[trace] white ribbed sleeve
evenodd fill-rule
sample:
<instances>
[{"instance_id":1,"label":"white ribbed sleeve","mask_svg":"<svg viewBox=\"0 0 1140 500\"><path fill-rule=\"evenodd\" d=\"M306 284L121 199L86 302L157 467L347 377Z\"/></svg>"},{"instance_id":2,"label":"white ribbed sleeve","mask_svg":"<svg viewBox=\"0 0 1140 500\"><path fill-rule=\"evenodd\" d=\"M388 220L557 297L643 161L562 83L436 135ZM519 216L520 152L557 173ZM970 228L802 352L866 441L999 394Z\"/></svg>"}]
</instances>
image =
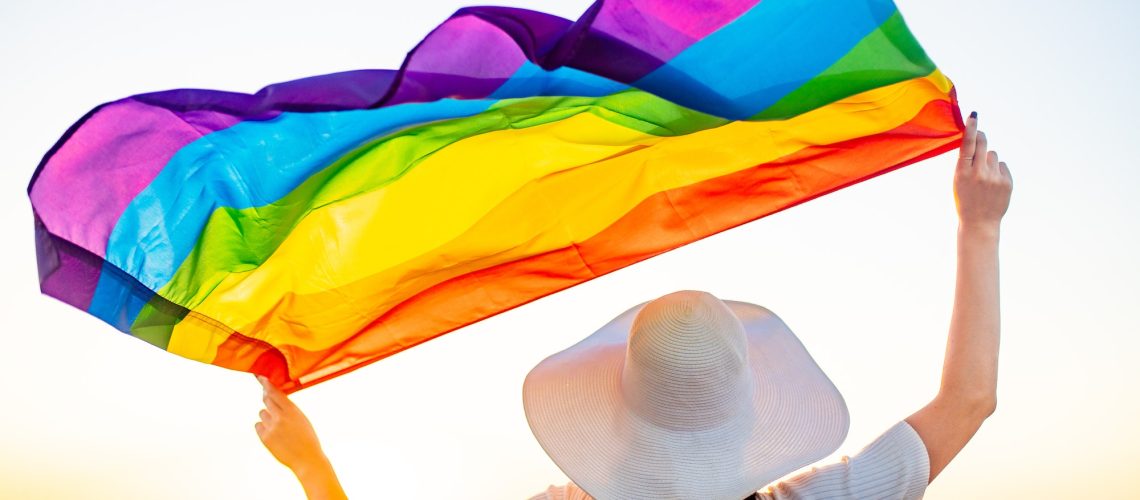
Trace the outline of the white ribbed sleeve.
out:
<instances>
[{"instance_id":1,"label":"white ribbed sleeve","mask_svg":"<svg viewBox=\"0 0 1140 500\"><path fill-rule=\"evenodd\" d=\"M921 499L929 481L929 458L924 443L911 426L902 420L853 457L844 457L840 462L817 468L773 485L753 497L760 500L892 499L906 500ZM530 500L590 500L589 496L571 482L564 486L553 487L535 496Z\"/></svg>"},{"instance_id":2,"label":"white ribbed sleeve","mask_svg":"<svg viewBox=\"0 0 1140 500\"><path fill-rule=\"evenodd\" d=\"M922 440L908 423L901 421L853 457L844 457L840 462L817 468L771 486L764 492L758 494L758 499L769 500L875 499L921 499L928 483L929 473L929 456Z\"/></svg>"}]
</instances>

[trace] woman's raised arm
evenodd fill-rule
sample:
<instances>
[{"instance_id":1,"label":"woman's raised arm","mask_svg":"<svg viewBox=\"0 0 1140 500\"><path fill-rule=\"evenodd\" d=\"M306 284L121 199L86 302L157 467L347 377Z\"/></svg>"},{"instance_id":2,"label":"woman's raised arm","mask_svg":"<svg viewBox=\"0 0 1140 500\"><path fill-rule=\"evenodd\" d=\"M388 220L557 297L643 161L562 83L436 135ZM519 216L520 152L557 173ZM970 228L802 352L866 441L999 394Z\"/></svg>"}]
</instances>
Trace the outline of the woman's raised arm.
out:
<instances>
[{"instance_id":1,"label":"woman's raised arm","mask_svg":"<svg viewBox=\"0 0 1140 500\"><path fill-rule=\"evenodd\" d=\"M959 216L956 289L940 388L936 397L926 406L906 419L924 441L930 458L930 481L934 479L959 452L996 408L996 392L1000 330L998 248L1000 223L1008 207L1012 189L1012 180L1009 169L988 146L986 135L977 130L977 114L973 112L966 122L966 130L954 178L954 192Z\"/></svg>"}]
</instances>

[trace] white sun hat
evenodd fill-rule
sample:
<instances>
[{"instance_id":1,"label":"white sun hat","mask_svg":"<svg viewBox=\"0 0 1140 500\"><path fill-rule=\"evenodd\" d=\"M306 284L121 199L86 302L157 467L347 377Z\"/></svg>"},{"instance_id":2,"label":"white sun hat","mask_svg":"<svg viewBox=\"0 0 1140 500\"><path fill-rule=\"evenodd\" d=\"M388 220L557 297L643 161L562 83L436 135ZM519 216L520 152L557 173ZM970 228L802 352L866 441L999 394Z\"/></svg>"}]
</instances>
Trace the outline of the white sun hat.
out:
<instances>
[{"instance_id":1,"label":"white sun hat","mask_svg":"<svg viewBox=\"0 0 1140 500\"><path fill-rule=\"evenodd\" d=\"M579 343L542 361L527 375L523 390L524 409L532 432L548 455L578 486L596 499L708 499L740 500L784 475L829 455L844 441L850 418L843 397L791 331L774 313L754 304L720 300L706 292L686 291L673 293L630 309Z\"/></svg>"}]
</instances>

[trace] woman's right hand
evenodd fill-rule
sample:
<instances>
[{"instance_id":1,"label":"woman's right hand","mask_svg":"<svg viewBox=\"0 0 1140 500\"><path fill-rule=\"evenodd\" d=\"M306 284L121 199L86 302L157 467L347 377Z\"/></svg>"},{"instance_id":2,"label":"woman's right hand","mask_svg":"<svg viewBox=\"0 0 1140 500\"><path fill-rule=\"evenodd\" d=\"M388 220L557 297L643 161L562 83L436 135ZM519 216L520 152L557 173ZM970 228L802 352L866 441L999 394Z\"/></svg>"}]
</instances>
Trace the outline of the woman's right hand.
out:
<instances>
[{"instance_id":1,"label":"woman's right hand","mask_svg":"<svg viewBox=\"0 0 1140 500\"><path fill-rule=\"evenodd\" d=\"M960 223L964 227L978 227L996 230L1009 205L1012 188L1012 178L1006 163L999 161L997 152L988 150L988 142L985 133L978 130L978 121L976 111L966 120L966 128L954 177L954 192Z\"/></svg>"}]
</instances>

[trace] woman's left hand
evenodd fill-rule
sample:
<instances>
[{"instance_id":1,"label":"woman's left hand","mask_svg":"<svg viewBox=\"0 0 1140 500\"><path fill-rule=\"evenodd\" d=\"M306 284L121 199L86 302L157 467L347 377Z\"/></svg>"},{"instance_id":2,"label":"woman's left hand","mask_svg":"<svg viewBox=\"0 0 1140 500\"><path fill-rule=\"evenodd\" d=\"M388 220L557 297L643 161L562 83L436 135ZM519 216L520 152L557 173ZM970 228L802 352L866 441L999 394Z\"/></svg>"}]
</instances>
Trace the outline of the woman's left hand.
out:
<instances>
[{"instance_id":1,"label":"woman's left hand","mask_svg":"<svg viewBox=\"0 0 1140 500\"><path fill-rule=\"evenodd\" d=\"M257 434L265 446L278 461L296 472L300 469L327 462L314 429L305 415L281 390L274 386L265 377L257 376L264 390L263 400L266 407L260 413L260 422L254 425Z\"/></svg>"},{"instance_id":2,"label":"woman's left hand","mask_svg":"<svg viewBox=\"0 0 1140 500\"><path fill-rule=\"evenodd\" d=\"M305 415L288 397L265 378L257 376L264 390L263 400L266 408L260 411L260 421L254 427L262 442L275 458L292 470L301 484L309 500L343 500L347 498L332 466L323 451L313 427Z\"/></svg>"}]
</instances>

